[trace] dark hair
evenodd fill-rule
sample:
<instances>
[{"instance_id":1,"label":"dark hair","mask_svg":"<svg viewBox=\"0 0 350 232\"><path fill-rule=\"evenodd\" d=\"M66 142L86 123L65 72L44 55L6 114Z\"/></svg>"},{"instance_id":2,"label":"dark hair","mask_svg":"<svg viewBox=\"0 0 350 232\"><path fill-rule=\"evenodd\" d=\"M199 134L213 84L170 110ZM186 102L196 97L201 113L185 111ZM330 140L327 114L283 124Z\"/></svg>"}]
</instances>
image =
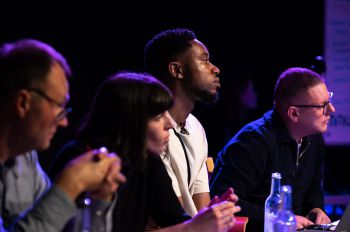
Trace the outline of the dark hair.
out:
<instances>
[{"instance_id":1,"label":"dark hair","mask_svg":"<svg viewBox=\"0 0 350 232\"><path fill-rule=\"evenodd\" d=\"M294 67L295 68L290 68L283 72L279 77L276 84L275 89L274 99L277 109L282 109L286 107L290 100L299 94L308 90L309 88L325 82L324 78L319 74L311 70L306 68Z\"/></svg>"},{"instance_id":2,"label":"dark hair","mask_svg":"<svg viewBox=\"0 0 350 232\"><path fill-rule=\"evenodd\" d=\"M175 60L177 56L181 54L191 47L190 41L196 39L196 36L194 32L188 29L176 28L178 29L174 29L163 31L156 35L145 45L144 52L144 65L147 71L153 75L167 85L171 87L171 78L168 77L168 63Z\"/></svg>"},{"instance_id":3,"label":"dark hair","mask_svg":"<svg viewBox=\"0 0 350 232\"><path fill-rule=\"evenodd\" d=\"M78 139L81 139L94 147L106 146L111 151L118 153L122 158L124 163L131 163L132 167L141 168L147 156L146 151L146 130L148 121L153 117L169 109L173 103L173 99L170 90L155 78L147 74L128 72L120 72L104 81L99 88L86 120L78 131Z\"/></svg>"},{"instance_id":4,"label":"dark hair","mask_svg":"<svg viewBox=\"0 0 350 232\"><path fill-rule=\"evenodd\" d=\"M0 49L0 91L2 95L4 95L16 89L32 87L37 82L41 82L45 81L52 65L56 62L60 64L64 70L67 76L70 76L71 72L69 67L64 57L48 44L32 39L24 39L11 43L4 44Z\"/></svg>"}]
</instances>

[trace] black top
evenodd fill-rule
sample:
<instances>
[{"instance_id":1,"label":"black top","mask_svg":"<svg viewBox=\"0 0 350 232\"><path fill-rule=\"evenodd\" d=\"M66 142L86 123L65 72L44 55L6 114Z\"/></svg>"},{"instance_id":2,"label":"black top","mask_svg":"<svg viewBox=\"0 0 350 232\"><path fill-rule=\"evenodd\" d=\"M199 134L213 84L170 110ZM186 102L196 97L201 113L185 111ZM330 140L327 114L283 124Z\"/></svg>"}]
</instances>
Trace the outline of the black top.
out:
<instances>
[{"instance_id":1,"label":"black top","mask_svg":"<svg viewBox=\"0 0 350 232\"><path fill-rule=\"evenodd\" d=\"M142 171L135 171L128 167L123 167L122 171L127 178L127 182L118 188L118 199L115 207L113 211L113 231L124 232L134 232L143 231L149 217L151 217L160 227L165 227L177 224L192 218L185 213L179 202L173 190L170 178L160 157L151 155L146 161L145 169ZM87 150L87 145L81 142L73 141L66 145L56 158L52 169L51 176L55 176L62 167L70 160Z\"/></svg>"},{"instance_id":2,"label":"black top","mask_svg":"<svg viewBox=\"0 0 350 232\"><path fill-rule=\"evenodd\" d=\"M224 193L228 187L233 187L239 198L238 204L243 209L236 215L249 216L249 221L247 227L247 231L257 232L263 231L264 215L264 204L266 199L270 192L271 182L271 174L274 172L280 172L282 177L281 181L281 185L292 185L293 212L297 215L305 215L312 209L317 207L323 209L324 205L324 200L321 182L323 177L324 149L324 142L321 134L304 137L299 152L299 164L297 168L297 145L296 141L292 139L277 112L274 110L268 112L261 118L247 125L238 132L228 143L218 155L213 173L211 179L210 188L211 196L220 195Z\"/></svg>"}]
</instances>

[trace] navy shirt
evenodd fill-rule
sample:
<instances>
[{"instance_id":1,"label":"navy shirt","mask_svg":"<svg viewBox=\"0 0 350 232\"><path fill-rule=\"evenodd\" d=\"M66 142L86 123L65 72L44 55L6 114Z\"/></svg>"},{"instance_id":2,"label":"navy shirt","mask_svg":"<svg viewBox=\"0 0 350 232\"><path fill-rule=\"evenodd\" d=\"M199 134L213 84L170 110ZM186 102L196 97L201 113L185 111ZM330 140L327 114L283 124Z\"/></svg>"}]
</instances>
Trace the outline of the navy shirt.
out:
<instances>
[{"instance_id":1,"label":"navy shirt","mask_svg":"<svg viewBox=\"0 0 350 232\"><path fill-rule=\"evenodd\" d=\"M321 134L304 137L299 152L297 142L291 138L282 120L276 111L274 110L268 112L261 118L248 124L244 127L233 137L219 154L215 166L211 179L210 185L211 195L220 195L224 193L228 187L233 187L239 198L238 204L243 209L236 215L249 216L249 221L247 227L247 231L257 232L263 231L264 215L264 204L266 199L270 192L271 182L271 174L274 172L280 172L282 177L281 185L292 185L293 210L296 215L305 215L313 208L324 208L324 199L322 187L324 155L324 142Z\"/></svg>"}]
</instances>

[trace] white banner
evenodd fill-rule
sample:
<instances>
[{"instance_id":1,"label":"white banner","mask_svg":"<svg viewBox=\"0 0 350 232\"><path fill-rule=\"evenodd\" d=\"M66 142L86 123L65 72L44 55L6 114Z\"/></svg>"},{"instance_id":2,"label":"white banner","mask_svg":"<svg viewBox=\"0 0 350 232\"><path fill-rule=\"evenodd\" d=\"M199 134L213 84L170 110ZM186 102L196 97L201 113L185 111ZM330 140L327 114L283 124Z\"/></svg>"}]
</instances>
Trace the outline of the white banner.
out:
<instances>
[{"instance_id":1,"label":"white banner","mask_svg":"<svg viewBox=\"0 0 350 232\"><path fill-rule=\"evenodd\" d=\"M350 0L325 0L325 47L326 77L328 89L334 92L333 103L336 109L336 113L333 115L329 124L328 130L324 135L326 143L330 145L346 145L350 144Z\"/></svg>"}]
</instances>

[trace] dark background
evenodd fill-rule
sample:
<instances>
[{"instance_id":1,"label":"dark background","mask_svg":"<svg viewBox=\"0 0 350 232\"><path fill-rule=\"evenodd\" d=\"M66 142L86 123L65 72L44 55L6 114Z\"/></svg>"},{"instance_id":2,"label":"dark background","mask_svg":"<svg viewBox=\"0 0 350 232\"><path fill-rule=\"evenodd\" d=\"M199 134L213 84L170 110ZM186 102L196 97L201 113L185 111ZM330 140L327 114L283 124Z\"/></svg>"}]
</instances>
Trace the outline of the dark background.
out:
<instances>
[{"instance_id":1,"label":"dark background","mask_svg":"<svg viewBox=\"0 0 350 232\"><path fill-rule=\"evenodd\" d=\"M142 54L145 43L161 30L178 27L186 27L194 30L199 40L206 44L211 54L211 61L221 69L222 93L239 82L240 78L247 76L253 79L258 96L258 115L271 108L273 103L272 97L274 85L279 73L288 67L295 66L310 67L314 62L314 56L323 55L324 29L324 2L320 0L246 1L189 1L93 1L89 3L81 1L45 1L30 1L2 2L0 6L0 42L4 43L26 37L38 39L51 44L67 58L73 70L73 76L70 80L71 86L71 104L74 110L70 116L70 127L60 130L54 139L51 148L40 156L45 170L59 148L67 141L72 138L79 122L86 112L98 85L107 76L121 70L130 70L141 71L143 59ZM327 148L327 160L325 184L326 190L332 194L346 193L350 191L350 177L345 173L350 155L348 146ZM225 104L231 100L222 98L217 105L211 107L198 105L194 112L206 129L210 155L215 156L225 143L221 132L225 125L223 118L225 111Z\"/></svg>"}]
</instances>

